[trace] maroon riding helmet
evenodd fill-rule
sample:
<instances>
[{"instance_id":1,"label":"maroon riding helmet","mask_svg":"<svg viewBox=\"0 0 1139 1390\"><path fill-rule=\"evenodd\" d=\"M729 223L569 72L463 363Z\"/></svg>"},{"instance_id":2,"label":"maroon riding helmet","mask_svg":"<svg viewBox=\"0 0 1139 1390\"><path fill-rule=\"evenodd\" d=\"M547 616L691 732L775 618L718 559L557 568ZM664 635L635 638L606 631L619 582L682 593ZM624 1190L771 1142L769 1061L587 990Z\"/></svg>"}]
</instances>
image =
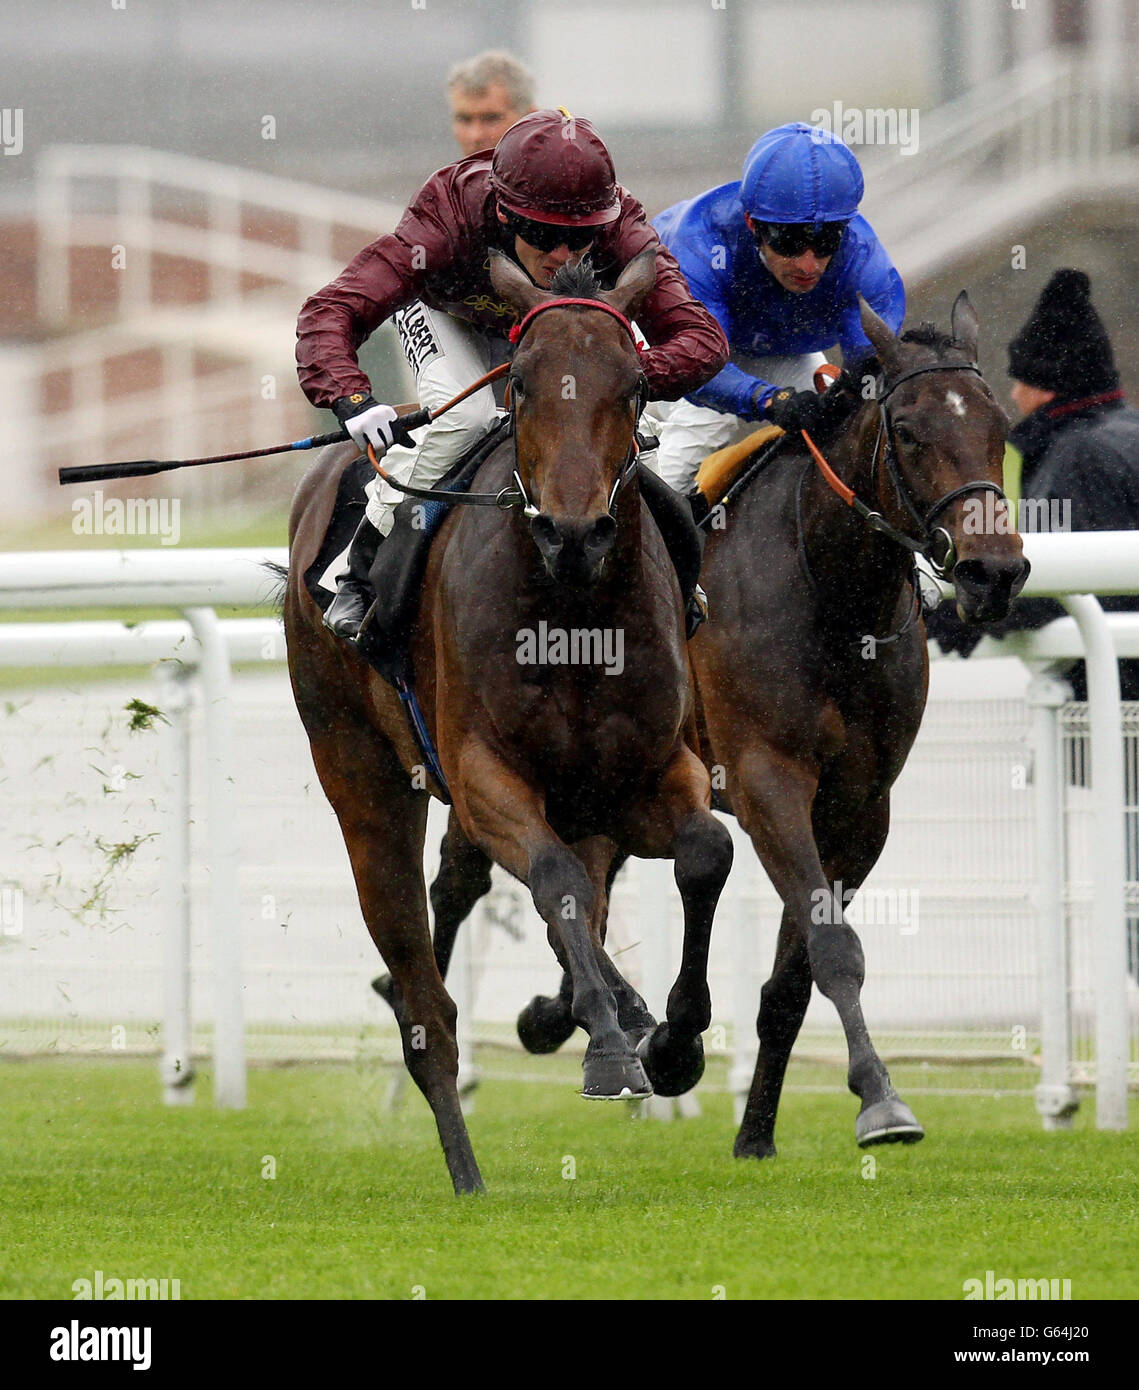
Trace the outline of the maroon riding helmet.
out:
<instances>
[{"instance_id":1,"label":"maroon riding helmet","mask_svg":"<svg viewBox=\"0 0 1139 1390\"><path fill-rule=\"evenodd\" d=\"M490 181L503 211L531 221L562 226L599 227L615 221L621 213L612 158L589 121L569 116L564 110L532 111L512 125L500 139L494 151Z\"/></svg>"}]
</instances>

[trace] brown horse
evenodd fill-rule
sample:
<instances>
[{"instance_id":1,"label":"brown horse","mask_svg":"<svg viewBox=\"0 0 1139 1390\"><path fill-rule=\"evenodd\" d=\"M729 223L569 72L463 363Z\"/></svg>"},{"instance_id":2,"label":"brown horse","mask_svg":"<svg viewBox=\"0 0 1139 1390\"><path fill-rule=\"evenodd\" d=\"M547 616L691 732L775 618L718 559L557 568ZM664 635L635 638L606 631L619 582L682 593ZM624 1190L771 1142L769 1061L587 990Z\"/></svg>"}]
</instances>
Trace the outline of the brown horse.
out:
<instances>
[{"instance_id":1,"label":"brown horse","mask_svg":"<svg viewBox=\"0 0 1139 1390\"><path fill-rule=\"evenodd\" d=\"M699 757L681 597L671 561L635 482L636 424L644 383L627 316L654 283L655 259L648 253L629 264L612 291L602 294L589 269L560 273L553 295L537 288L506 258L494 257L491 277L499 294L525 318L510 375L515 438L481 465L474 488L507 491L514 473L526 512L455 508L433 543L411 650L417 690L455 806L444 850L444 872L494 860L527 885L570 984L566 1008L588 1035L582 1094L602 1098L649 1094L652 1079L685 1089L703 1069L700 1035L711 1020L705 967L712 916L731 863L731 838L710 811L710 779ZM456 1091L455 1011L432 954L422 864L428 795L399 699L349 645L327 632L302 579L317 554L349 450L339 448L320 458L302 483L292 510L285 624L292 684L320 780L342 826L366 924L391 974L387 994L399 1022L407 1066L432 1107L456 1192L482 1188ZM673 858L685 916L684 961L660 1029L603 951L607 867L619 852ZM565 649L577 636L578 664L567 664ZM559 306L558 293L592 301Z\"/></svg>"},{"instance_id":2,"label":"brown horse","mask_svg":"<svg viewBox=\"0 0 1139 1390\"><path fill-rule=\"evenodd\" d=\"M774 1126L786 1065L814 984L836 1005L848 1041L850 1089L862 1100L855 1133L860 1144L919 1140L924 1131L896 1093L870 1039L859 1003L864 971L862 947L842 911L880 856L888 832L890 792L918 732L928 687L928 659L913 572L913 553L924 553L953 581L963 617L978 621L1001 619L1029 571L1016 530L986 534L971 524L968 503L1000 489L1007 419L976 367L978 320L964 293L954 305L949 338L924 327L899 338L864 304L861 321L877 355L881 375L873 396L852 416L829 454L833 469L858 497L858 507L840 500L802 444L788 440L757 481L711 525L702 577L713 615L693 641L704 762L724 776L723 806L743 824L784 904L773 975L763 989L758 1024L760 1047L753 1082L734 1150L737 1157L774 1155ZM447 864L431 890L438 903L436 949L445 960L459 922L477 899L478 863ZM521 1039L533 1051L551 1051L573 1031L564 985L558 997L534 999L518 1019Z\"/></svg>"}]
</instances>

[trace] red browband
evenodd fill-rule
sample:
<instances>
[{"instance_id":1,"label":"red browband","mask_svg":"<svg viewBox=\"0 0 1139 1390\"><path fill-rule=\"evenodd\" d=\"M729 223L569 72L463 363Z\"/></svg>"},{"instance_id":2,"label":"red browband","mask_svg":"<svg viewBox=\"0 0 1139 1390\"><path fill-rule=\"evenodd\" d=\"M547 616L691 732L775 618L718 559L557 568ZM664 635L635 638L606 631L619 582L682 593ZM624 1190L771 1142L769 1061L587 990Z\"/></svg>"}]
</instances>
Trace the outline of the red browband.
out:
<instances>
[{"instance_id":1,"label":"red browband","mask_svg":"<svg viewBox=\"0 0 1139 1390\"><path fill-rule=\"evenodd\" d=\"M524 316L521 321L510 329L508 336L511 343L516 345L536 316L548 309L577 306L606 312L620 323L633 341L639 352L643 351L643 345L637 342L632 325L628 319L617 310L605 302L593 299L573 297L559 297L548 300L537 305Z\"/></svg>"}]
</instances>

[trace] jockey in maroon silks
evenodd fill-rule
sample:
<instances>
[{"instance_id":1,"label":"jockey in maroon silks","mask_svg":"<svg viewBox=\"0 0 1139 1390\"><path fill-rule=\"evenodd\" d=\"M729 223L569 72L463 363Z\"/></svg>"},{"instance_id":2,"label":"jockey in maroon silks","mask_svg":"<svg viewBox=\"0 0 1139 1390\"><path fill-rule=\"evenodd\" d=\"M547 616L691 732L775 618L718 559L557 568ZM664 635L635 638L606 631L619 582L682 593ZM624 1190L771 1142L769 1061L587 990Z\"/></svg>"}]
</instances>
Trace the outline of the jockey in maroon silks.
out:
<instances>
[{"instance_id":1,"label":"jockey in maroon silks","mask_svg":"<svg viewBox=\"0 0 1139 1390\"><path fill-rule=\"evenodd\" d=\"M390 405L377 403L356 358L359 345L384 321L394 316L402 347L415 376L419 404L434 411L510 355L509 333L515 312L499 299L489 280L489 251L494 247L517 261L537 285L548 287L557 269L588 256L601 279L610 284L633 258L650 247L656 250L657 279L636 318L648 345L641 356L650 400L677 400L715 376L727 362L728 346L718 323L693 296L672 255L662 245L638 201L616 183L611 156L589 121L546 109L523 117L489 150L465 158L433 174L416 196L394 232L367 246L337 279L306 301L298 319L297 361L301 386L312 404L331 408L361 450L370 442L390 475L403 484L432 487L495 420L495 400L489 384L411 436L402 430ZM366 515L347 553L347 570L324 620L338 634L354 638L372 599L368 578L381 538L389 533L401 494L378 478L370 484Z\"/></svg>"}]
</instances>

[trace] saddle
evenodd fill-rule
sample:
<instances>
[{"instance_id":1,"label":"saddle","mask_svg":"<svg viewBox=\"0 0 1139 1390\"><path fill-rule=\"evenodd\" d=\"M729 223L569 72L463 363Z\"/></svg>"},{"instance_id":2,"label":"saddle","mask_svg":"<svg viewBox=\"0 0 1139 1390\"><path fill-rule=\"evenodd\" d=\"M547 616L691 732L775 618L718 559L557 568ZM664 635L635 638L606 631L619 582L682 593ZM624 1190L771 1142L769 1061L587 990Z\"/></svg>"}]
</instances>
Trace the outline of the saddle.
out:
<instances>
[{"instance_id":1,"label":"saddle","mask_svg":"<svg viewBox=\"0 0 1139 1390\"><path fill-rule=\"evenodd\" d=\"M709 508L713 508L724 499L745 466L751 462L762 449L785 437L782 429L774 425L765 425L751 433L743 440L715 451L703 460L696 475L696 487L704 496Z\"/></svg>"}]
</instances>

